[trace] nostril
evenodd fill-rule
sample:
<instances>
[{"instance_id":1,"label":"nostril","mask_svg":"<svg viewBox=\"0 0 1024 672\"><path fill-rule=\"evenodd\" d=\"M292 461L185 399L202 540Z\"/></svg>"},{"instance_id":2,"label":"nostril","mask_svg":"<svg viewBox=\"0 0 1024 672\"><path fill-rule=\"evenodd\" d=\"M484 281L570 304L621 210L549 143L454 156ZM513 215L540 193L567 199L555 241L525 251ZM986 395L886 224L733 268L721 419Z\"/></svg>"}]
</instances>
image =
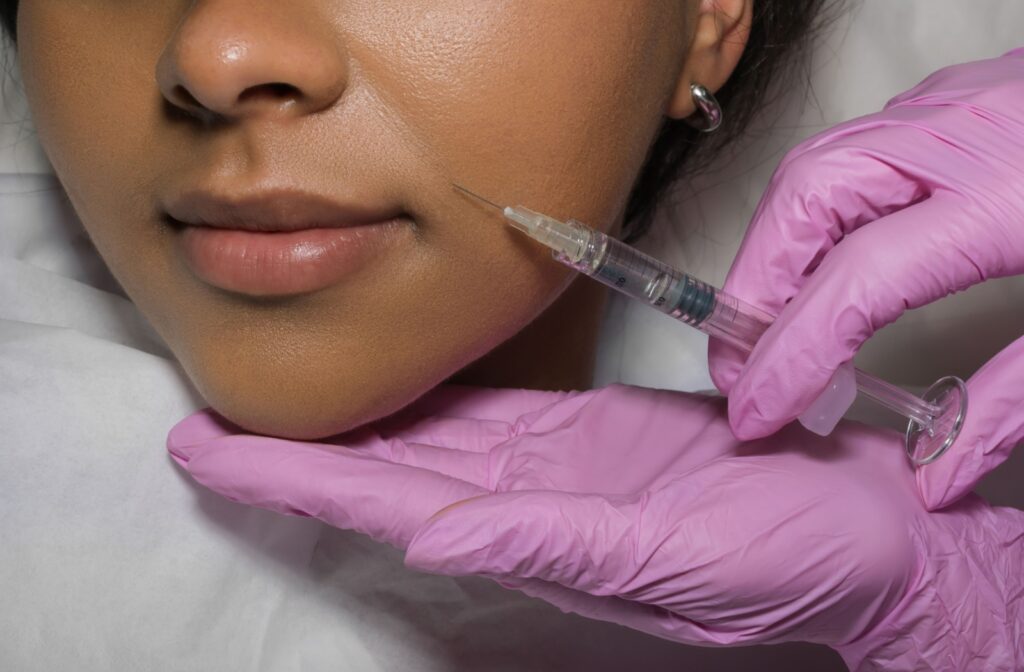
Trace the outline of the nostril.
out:
<instances>
[{"instance_id":1,"label":"nostril","mask_svg":"<svg viewBox=\"0 0 1024 672\"><path fill-rule=\"evenodd\" d=\"M172 102L184 109L194 111L198 109L202 109L203 105L196 99L188 89L180 85L176 85L172 91Z\"/></svg>"},{"instance_id":2,"label":"nostril","mask_svg":"<svg viewBox=\"0 0 1024 672\"><path fill-rule=\"evenodd\" d=\"M302 94L298 88L292 85L285 83L273 82L250 87L246 89L239 95L238 100L239 104L253 99L259 99L263 98L275 101L287 99L296 99L300 98Z\"/></svg>"},{"instance_id":3,"label":"nostril","mask_svg":"<svg viewBox=\"0 0 1024 672\"><path fill-rule=\"evenodd\" d=\"M163 101L163 106L168 118L182 120L198 120L206 124L212 124L221 119L219 115L209 109L200 101L184 86L178 85L173 87Z\"/></svg>"}]
</instances>

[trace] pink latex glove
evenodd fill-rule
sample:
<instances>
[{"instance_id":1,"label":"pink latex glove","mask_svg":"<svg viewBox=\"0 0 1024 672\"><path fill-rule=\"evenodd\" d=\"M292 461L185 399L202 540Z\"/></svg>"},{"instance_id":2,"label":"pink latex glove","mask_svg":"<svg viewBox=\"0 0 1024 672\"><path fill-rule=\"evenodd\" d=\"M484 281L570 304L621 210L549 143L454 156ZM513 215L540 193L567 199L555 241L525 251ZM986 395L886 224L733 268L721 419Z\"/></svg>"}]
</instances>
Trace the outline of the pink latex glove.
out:
<instances>
[{"instance_id":1,"label":"pink latex glove","mask_svg":"<svg viewBox=\"0 0 1024 672\"><path fill-rule=\"evenodd\" d=\"M715 386L729 397L729 418L737 436L748 439L769 435L803 413L824 388L838 367L851 359L870 335L905 312L990 278L1024 273L1024 48L998 58L949 67L936 72L914 88L890 100L883 111L847 122L813 137L794 148L781 163L759 205L723 289L779 318L760 340L744 366L744 354L725 343L712 341L708 353ZM941 508L971 490L981 477L1004 461L1024 434L1024 346L1024 339L1008 347L970 379L968 419L957 441L945 456L917 472L918 485L929 509Z\"/></svg>"},{"instance_id":2,"label":"pink latex glove","mask_svg":"<svg viewBox=\"0 0 1024 672\"><path fill-rule=\"evenodd\" d=\"M828 438L817 437L794 424L772 437L744 444L732 436L723 399L618 385L576 394L443 387L393 418L319 444L245 435L209 410L189 417L172 429L167 442L172 455L197 481L233 500L289 514L311 516L407 550L406 565L435 573L484 575L570 611L693 645L731 645L804 640L834 646L853 670L1019 670L1024 663L1024 511L992 507L972 494L942 512L929 514L920 503L898 434L845 422Z\"/></svg>"}]
</instances>

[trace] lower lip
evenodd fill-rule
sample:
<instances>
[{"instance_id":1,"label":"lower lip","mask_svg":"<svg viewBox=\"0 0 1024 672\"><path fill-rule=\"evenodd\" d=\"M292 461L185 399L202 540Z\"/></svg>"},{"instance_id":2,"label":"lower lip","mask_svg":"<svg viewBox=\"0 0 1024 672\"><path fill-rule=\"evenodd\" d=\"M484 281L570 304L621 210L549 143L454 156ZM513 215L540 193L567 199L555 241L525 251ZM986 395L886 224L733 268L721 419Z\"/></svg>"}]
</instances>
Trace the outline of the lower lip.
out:
<instances>
[{"instance_id":1,"label":"lower lip","mask_svg":"<svg viewBox=\"0 0 1024 672\"><path fill-rule=\"evenodd\" d=\"M180 237L185 261L198 278L209 284L226 290L254 296L280 296L307 293L337 284L364 266L393 242L407 228L405 219L398 218L378 223L338 228L313 228L287 232L260 232L186 225Z\"/></svg>"}]
</instances>

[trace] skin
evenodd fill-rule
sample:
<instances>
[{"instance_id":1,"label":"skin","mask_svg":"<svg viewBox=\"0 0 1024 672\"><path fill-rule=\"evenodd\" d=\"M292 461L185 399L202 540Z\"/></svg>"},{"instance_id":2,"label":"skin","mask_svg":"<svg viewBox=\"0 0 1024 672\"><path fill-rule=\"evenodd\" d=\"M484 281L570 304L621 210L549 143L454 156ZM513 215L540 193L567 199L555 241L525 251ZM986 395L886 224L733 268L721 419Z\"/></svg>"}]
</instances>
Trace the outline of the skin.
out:
<instances>
[{"instance_id":1,"label":"skin","mask_svg":"<svg viewBox=\"0 0 1024 672\"><path fill-rule=\"evenodd\" d=\"M117 279L169 346L209 405L249 431L299 439L331 436L395 411L446 379L482 385L555 389L588 388L603 289L552 262L548 253L501 225L501 219L450 187L456 180L498 201L520 203L561 218L575 217L612 233L619 227L627 197L664 116L683 118L694 112L688 85L698 81L714 91L727 80L744 48L752 0L589 0L585 3L538 0L352 0L342 1L217 0L129 3L111 0L26 0L19 11L19 60L39 137L86 230ZM161 200L187 185L242 184L271 174L288 176L297 184L350 201L365 198L399 205L412 222L370 263L334 287L272 300L226 292L201 282L182 261L175 230L162 218ZM265 85L290 84L285 92Z\"/></svg>"}]
</instances>

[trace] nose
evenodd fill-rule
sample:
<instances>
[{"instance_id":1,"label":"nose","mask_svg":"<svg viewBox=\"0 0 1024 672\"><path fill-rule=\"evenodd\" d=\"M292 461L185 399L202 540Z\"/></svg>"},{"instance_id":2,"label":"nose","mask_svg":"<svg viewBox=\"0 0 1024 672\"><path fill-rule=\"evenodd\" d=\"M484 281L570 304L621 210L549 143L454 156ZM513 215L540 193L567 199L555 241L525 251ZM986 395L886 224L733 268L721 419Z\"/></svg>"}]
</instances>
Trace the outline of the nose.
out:
<instances>
[{"instance_id":1,"label":"nose","mask_svg":"<svg viewBox=\"0 0 1024 672\"><path fill-rule=\"evenodd\" d=\"M157 83L163 95L172 105L201 118L219 117L234 120L252 116L293 116L322 111L339 99L346 87L348 78L346 55L338 36L330 27L330 22L316 15L309 3L291 0L207 0L193 3L163 51L157 65Z\"/></svg>"}]
</instances>

